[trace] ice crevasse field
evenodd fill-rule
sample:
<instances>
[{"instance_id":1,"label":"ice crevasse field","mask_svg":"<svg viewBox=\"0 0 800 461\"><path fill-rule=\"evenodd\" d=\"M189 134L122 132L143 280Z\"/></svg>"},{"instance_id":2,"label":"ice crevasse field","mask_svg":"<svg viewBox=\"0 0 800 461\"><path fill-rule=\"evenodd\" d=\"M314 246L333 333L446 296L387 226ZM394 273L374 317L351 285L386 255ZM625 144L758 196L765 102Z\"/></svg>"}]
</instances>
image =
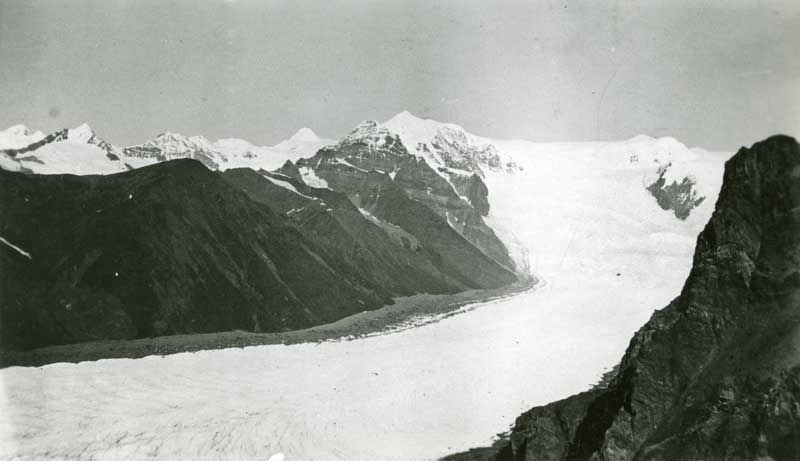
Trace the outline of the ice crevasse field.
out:
<instances>
[{"instance_id":1,"label":"ice crevasse field","mask_svg":"<svg viewBox=\"0 0 800 461\"><path fill-rule=\"evenodd\" d=\"M517 261L527 264L541 282L536 288L510 298L484 303L464 313L411 329L356 340L218 350L139 359L117 359L0 370L0 458L79 457L105 459L147 458L304 460L309 459L430 459L492 442L492 435L506 430L524 410L586 390L620 359L633 333L657 310L677 296L690 270L696 237L712 213L728 154L689 149L672 139L639 137L620 143L533 143L522 141L493 141L525 169L517 174L489 173L486 179L492 208L488 221L508 245ZM673 162L666 176L693 175L705 200L684 222L660 208L644 186L655 181L657 165Z\"/></svg>"}]
</instances>

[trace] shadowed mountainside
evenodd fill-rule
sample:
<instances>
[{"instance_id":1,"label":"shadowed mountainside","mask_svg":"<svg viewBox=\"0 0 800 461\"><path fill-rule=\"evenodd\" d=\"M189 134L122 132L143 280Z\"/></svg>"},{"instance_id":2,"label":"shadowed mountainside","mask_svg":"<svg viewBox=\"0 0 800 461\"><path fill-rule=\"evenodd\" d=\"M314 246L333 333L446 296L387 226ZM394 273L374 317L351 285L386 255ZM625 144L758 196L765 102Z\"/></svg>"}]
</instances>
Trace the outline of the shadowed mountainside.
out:
<instances>
[{"instance_id":1,"label":"shadowed mountainside","mask_svg":"<svg viewBox=\"0 0 800 461\"><path fill-rule=\"evenodd\" d=\"M0 335L3 349L20 349L101 339L125 339L184 333L201 333L236 329L267 332L305 328L393 302L391 297L422 292L451 293L470 288L496 287L516 281L516 277L483 255L449 227L432 233L448 252L423 242L403 241L358 212L343 195L332 191L315 191L326 196L312 201L304 193L277 186L268 178L251 171L212 172L195 160L176 160L109 176L33 175L0 171L0 289ZM310 208L294 217L285 208Z\"/></svg>"}]
</instances>

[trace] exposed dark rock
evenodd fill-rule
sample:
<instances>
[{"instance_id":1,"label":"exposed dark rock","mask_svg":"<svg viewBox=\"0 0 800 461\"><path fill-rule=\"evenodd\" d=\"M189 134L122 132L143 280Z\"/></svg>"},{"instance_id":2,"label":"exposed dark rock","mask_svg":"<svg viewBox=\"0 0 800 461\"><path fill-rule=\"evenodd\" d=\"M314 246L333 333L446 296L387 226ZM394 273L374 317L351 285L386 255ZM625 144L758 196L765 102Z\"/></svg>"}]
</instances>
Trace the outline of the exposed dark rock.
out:
<instances>
[{"instance_id":1,"label":"exposed dark rock","mask_svg":"<svg viewBox=\"0 0 800 461\"><path fill-rule=\"evenodd\" d=\"M295 179L301 179L301 174L298 167L290 161L288 159L281 167L277 172Z\"/></svg>"},{"instance_id":2,"label":"exposed dark rock","mask_svg":"<svg viewBox=\"0 0 800 461\"><path fill-rule=\"evenodd\" d=\"M680 183L674 181L668 185L665 175L671 164L668 164L659 168L659 175L658 179L646 188L656 199L660 207L665 210L672 210L676 217L682 220L686 219L694 208L698 207L706 198L702 196L698 196L695 188L696 184L693 178L684 177Z\"/></svg>"},{"instance_id":3,"label":"exposed dark rock","mask_svg":"<svg viewBox=\"0 0 800 461\"><path fill-rule=\"evenodd\" d=\"M315 175L325 180L332 189L343 192L359 207L369 209L369 194L379 197L383 189L392 190L395 197L405 196L435 214L439 218L431 217L437 222L443 222L486 255L510 272L514 272L514 265L505 247L493 231L482 219L481 214L488 214L488 190L480 177L474 174L459 185L450 182L445 175L438 173L422 158L410 154L397 135L393 135L373 122L364 122L338 144L321 149L314 157L299 160L296 165L298 172L290 171L291 165L286 165L279 171L291 176L301 172L303 168L312 169ZM394 223L407 230L405 221ZM462 189L463 198L457 189Z\"/></svg>"},{"instance_id":4,"label":"exposed dark rock","mask_svg":"<svg viewBox=\"0 0 800 461\"><path fill-rule=\"evenodd\" d=\"M490 210L490 204L488 198L488 188L481 177L474 173L468 176L445 171L449 176L451 182L459 194L466 197L471 205L483 216L487 216Z\"/></svg>"},{"instance_id":5,"label":"exposed dark rock","mask_svg":"<svg viewBox=\"0 0 800 461\"><path fill-rule=\"evenodd\" d=\"M370 289L364 281L333 269L328 262L335 258L272 209L250 199L247 195L195 161L185 160L168 162L116 175L83 177L67 175L36 176L0 171L0 236L29 252L32 258L21 258L8 245L0 245L0 310L2 347L19 349L105 338L126 338L183 333L215 332L233 329L275 331L301 328L326 322L392 302L387 291Z\"/></svg>"},{"instance_id":6,"label":"exposed dark rock","mask_svg":"<svg viewBox=\"0 0 800 461\"><path fill-rule=\"evenodd\" d=\"M434 293L451 293L477 287L485 288L485 276L467 280L453 278L448 273L455 269L444 266L440 257L429 250L425 243L429 236L421 241L412 234L373 215L358 210L345 194L328 189L312 188L293 178L276 173L263 172L257 173L249 169L235 169L224 172L223 177L247 193L253 200L266 204L275 211L284 215L311 240L325 248L331 257L328 263L339 272L362 281L370 289L393 296L408 295L421 292ZM273 180L291 184L299 194L271 182L263 176ZM464 244L463 239L454 234L452 245ZM468 265L477 263L471 260L459 264Z\"/></svg>"},{"instance_id":7,"label":"exposed dark rock","mask_svg":"<svg viewBox=\"0 0 800 461\"><path fill-rule=\"evenodd\" d=\"M374 214L357 209L343 192L308 187L301 181L275 173L258 173L248 169L212 172L194 160L175 160L116 175L101 176L33 175L0 171L0 236L31 254L28 259L8 245L0 244L0 344L4 348L19 349L100 339L122 339L175 334L240 330L270 332L297 329L333 321L345 316L391 303L393 297L418 293L452 293L475 288L496 288L516 281L515 275L484 255L425 206L403 195L386 174L375 173L364 177L365 204Z\"/></svg>"},{"instance_id":8,"label":"exposed dark rock","mask_svg":"<svg viewBox=\"0 0 800 461\"><path fill-rule=\"evenodd\" d=\"M494 460L573 459L621 460L636 459L800 459L800 261L800 148L792 137L774 136L749 148L742 148L726 165L723 185L713 216L698 239L692 271L679 297L654 315L634 336L616 374L606 389L598 389L528 411L517 419L508 443L494 454Z\"/></svg>"}]
</instances>

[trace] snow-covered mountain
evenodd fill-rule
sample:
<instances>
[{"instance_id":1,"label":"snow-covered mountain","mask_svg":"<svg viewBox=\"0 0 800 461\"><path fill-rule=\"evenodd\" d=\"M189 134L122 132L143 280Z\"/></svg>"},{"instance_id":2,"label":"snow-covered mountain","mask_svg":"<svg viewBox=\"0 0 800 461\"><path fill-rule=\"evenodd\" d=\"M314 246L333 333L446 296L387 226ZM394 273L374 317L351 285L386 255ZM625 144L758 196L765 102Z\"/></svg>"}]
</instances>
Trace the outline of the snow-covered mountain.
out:
<instances>
[{"instance_id":1,"label":"snow-covered mountain","mask_svg":"<svg viewBox=\"0 0 800 461\"><path fill-rule=\"evenodd\" d=\"M627 140L614 142L538 143L521 140L491 140L499 150L517 160L522 166L555 171L565 168L576 173L591 170L587 175L593 176L597 173L624 175L636 179L641 190L651 195L657 204L680 219L684 219L707 199L717 195L721 182L721 165L732 153L714 152L699 148L690 148L672 137L653 138L642 134ZM536 161L530 166L531 157L536 157Z\"/></svg>"},{"instance_id":2,"label":"snow-covered mountain","mask_svg":"<svg viewBox=\"0 0 800 461\"><path fill-rule=\"evenodd\" d=\"M118 173L130 169L120 157L120 150L95 134L89 125L83 124L75 128L61 130L42 137L40 132L32 132L20 126L12 127L2 132L0 139L0 169L38 174L61 174L65 173L82 175Z\"/></svg>"},{"instance_id":3,"label":"snow-covered mountain","mask_svg":"<svg viewBox=\"0 0 800 461\"><path fill-rule=\"evenodd\" d=\"M46 136L40 131L33 131L24 125L20 124L9 127L5 130L0 131L0 149L18 149L27 146L40 140Z\"/></svg>"},{"instance_id":4,"label":"snow-covered mountain","mask_svg":"<svg viewBox=\"0 0 800 461\"><path fill-rule=\"evenodd\" d=\"M212 170L226 170L231 168L248 167L256 170L261 169L273 170L287 160L295 160L301 157L311 155L324 145L331 144L332 140L320 138L308 128L302 128L291 138L273 146L256 146L245 140L236 138L225 138L212 142L201 136L185 136L176 133L166 132L141 145L124 148L125 158L137 159L132 163L135 167L178 158L191 158L199 161Z\"/></svg>"},{"instance_id":5,"label":"snow-covered mountain","mask_svg":"<svg viewBox=\"0 0 800 461\"><path fill-rule=\"evenodd\" d=\"M130 146L123 149L124 156L134 161L134 166L138 167L165 161L182 158L191 158L199 161L211 170L217 170L224 161L223 156L213 148L212 143L202 136L186 136L168 131L160 134L153 139L136 146Z\"/></svg>"},{"instance_id":6,"label":"snow-covered mountain","mask_svg":"<svg viewBox=\"0 0 800 461\"><path fill-rule=\"evenodd\" d=\"M0 168L37 174L111 174L174 159L187 158L198 160L210 169L219 170L240 167L271 170L277 168L285 161L312 155L320 148L335 141L318 137L310 128L302 128L291 138L283 141L275 146L256 146L245 140L234 138L227 138L212 142L202 136L187 136L172 132L165 132L142 144L120 148L99 137L86 123L75 128L61 130L45 136L40 131L33 131L22 125L16 125L0 132Z\"/></svg>"},{"instance_id":7,"label":"snow-covered mountain","mask_svg":"<svg viewBox=\"0 0 800 461\"><path fill-rule=\"evenodd\" d=\"M527 155L540 151L583 152L582 162L597 162L597 168L630 169L641 171L642 186L660 207L684 219L720 186L716 183L699 181L697 168L703 168L710 154L702 149L690 149L675 139L640 136L621 142L591 143L533 143L526 141L496 140L471 134L458 125L419 118L404 110L383 123L370 120L364 121L338 141L320 138L309 128L301 128L292 137L273 146L257 146L243 139L227 138L213 142L202 136L187 136L167 131L142 144L120 148L101 138L87 124L46 135L18 124L0 132L0 168L39 174L110 174L174 159L187 158L198 160L212 170L223 170L244 167L256 170L276 170L286 162L309 158L328 145L345 154L331 157L362 169L380 171L393 177L408 155L423 161L463 199L480 208L484 215L489 208L484 197L486 173L519 173ZM314 186L325 186L306 165L301 170ZM370 159L357 158L366 154Z\"/></svg>"},{"instance_id":8,"label":"snow-covered mountain","mask_svg":"<svg viewBox=\"0 0 800 461\"><path fill-rule=\"evenodd\" d=\"M519 168L509 157L503 155L490 140L468 133L459 125L418 118L407 111L403 111L382 124L381 127L399 136L404 144L411 152L423 157L432 167L460 173L469 172L481 175L484 170L498 171L503 170L513 172Z\"/></svg>"}]
</instances>

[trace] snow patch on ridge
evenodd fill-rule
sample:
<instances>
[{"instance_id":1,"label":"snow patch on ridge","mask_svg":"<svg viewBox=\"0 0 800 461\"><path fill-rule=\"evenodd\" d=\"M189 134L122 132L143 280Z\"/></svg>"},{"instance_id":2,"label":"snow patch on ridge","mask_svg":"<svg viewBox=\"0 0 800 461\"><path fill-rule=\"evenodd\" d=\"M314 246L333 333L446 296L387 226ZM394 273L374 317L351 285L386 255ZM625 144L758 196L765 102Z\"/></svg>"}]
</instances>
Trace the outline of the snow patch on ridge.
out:
<instances>
[{"instance_id":1,"label":"snow patch on ridge","mask_svg":"<svg viewBox=\"0 0 800 461\"><path fill-rule=\"evenodd\" d=\"M329 188L327 182L323 179L316 175L316 174L312 168L304 166L299 168L302 178L305 183L311 187L318 188Z\"/></svg>"},{"instance_id":2,"label":"snow patch on ridge","mask_svg":"<svg viewBox=\"0 0 800 461\"><path fill-rule=\"evenodd\" d=\"M280 180L270 176L264 175L262 176L272 183L278 186L288 190L298 195L311 200L318 200L317 198L306 195L300 192L290 183L286 181Z\"/></svg>"},{"instance_id":3,"label":"snow patch on ridge","mask_svg":"<svg viewBox=\"0 0 800 461\"><path fill-rule=\"evenodd\" d=\"M32 260L32 256L28 252L13 244L4 238L0 236L0 241L20 254L26 257L30 260Z\"/></svg>"}]
</instances>

